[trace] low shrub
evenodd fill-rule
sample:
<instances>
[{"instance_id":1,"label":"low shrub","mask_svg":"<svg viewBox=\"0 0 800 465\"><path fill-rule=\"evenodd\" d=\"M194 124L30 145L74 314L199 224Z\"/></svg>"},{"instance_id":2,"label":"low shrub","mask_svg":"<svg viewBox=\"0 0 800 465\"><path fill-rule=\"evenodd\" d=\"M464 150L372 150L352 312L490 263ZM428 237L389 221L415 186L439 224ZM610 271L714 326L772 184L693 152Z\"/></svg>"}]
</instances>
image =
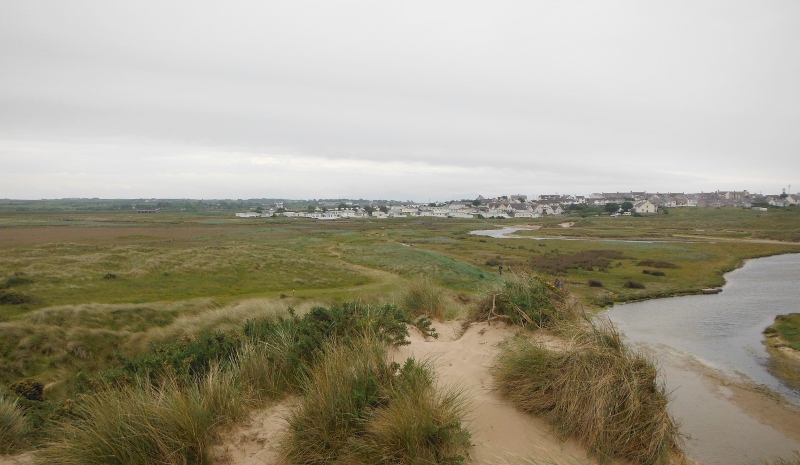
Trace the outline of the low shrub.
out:
<instances>
[{"instance_id":1,"label":"low shrub","mask_svg":"<svg viewBox=\"0 0 800 465\"><path fill-rule=\"evenodd\" d=\"M407 286L401 297L401 304L412 318L422 316L438 319L440 321L445 319L446 303L444 292L441 288L433 283L430 279L424 278L418 278L411 281Z\"/></svg>"},{"instance_id":2,"label":"low shrub","mask_svg":"<svg viewBox=\"0 0 800 465\"><path fill-rule=\"evenodd\" d=\"M10 389L18 396L30 400L39 402L44 401L43 391L45 386L40 382L33 379L24 379L10 385Z\"/></svg>"},{"instance_id":3,"label":"low shrub","mask_svg":"<svg viewBox=\"0 0 800 465\"><path fill-rule=\"evenodd\" d=\"M5 292L0 292L0 305L19 305L36 302L36 298L30 295L20 292L7 292L3 291Z\"/></svg>"},{"instance_id":4,"label":"low shrub","mask_svg":"<svg viewBox=\"0 0 800 465\"><path fill-rule=\"evenodd\" d=\"M644 289L645 285L639 282L631 280L627 280L623 285L623 287L633 289Z\"/></svg>"},{"instance_id":5,"label":"low shrub","mask_svg":"<svg viewBox=\"0 0 800 465\"><path fill-rule=\"evenodd\" d=\"M665 274L663 271L657 270L653 270L646 269L642 270L643 274L646 274L654 276L665 276Z\"/></svg>"},{"instance_id":6,"label":"low shrub","mask_svg":"<svg viewBox=\"0 0 800 465\"><path fill-rule=\"evenodd\" d=\"M25 416L20 408L17 400L0 395L0 454L6 454L14 451L22 445L21 441L28 428L28 424Z\"/></svg>"},{"instance_id":7,"label":"low shrub","mask_svg":"<svg viewBox=\"0 0 800 465\"><path fill-rule=\"evenodd\" d=\"M473 320L490 320L494 318L504 319L513 324L525 325L530 324L536 327L555 329L564 324L576 321L579 315L577 309L568 301L566 290L555 286L540 275L521 272L507 274L504 279L494 287L486 291L473 316Z\"/></svg>"},{"instance_id":8,"label":"low shrub","mask_svg":"<svg viewBox=\"0 0 800 465\"><path fill-rule=\"evenodd\" d=\"M593 279L589 279L591 280L588 280L588 285L591 287L603 287L603 285L601 281Z\"/></svg>"},{"instance_id":9,"label":"low shrub","mask_svg":"<svg viewBox=\"0 0 800 465\"><path fill-rule=\"evenodd\" d=\"M155 383L162 377L175 375L188 379L204 375L212 365L224 363L232 359L242 341L234 335L219 331L203 332L196 337L186 336L182 340L166 344L151 345L151 353L128 358L120 358L121 368L108 370L105 374L108 381L120 381L122 377L128 379L143 377Z\"/></svg>"},{"instance_id":10,"label":"low shrub","mask_svg":"<svg viewBox=\"0 0 800 465\"><path fill-rule=\"evenodd\" d=\"M5 279L4 282L0 283L0 289L7 289L11 287L24 285L33 283L35 281L33 279L28 277L23 273L18 272L11 276Z\"/></svg>"},{"instance_id":11,"label":"low shrub","mask_svg":"<svg viewBox=\"0 0 800 465\"><path fill-rule=\"evenodd\" d=\"M680 267L672 263L666 261L650 260L642 260L638 262L637 266L657 268L668 269L676 269Z\"/></svg>"},{"instance_id":12,"label":"low shrub","mask_svg":"<svg viewBox=\"0 0 800 465\"><path fill-rule=\"evenodd\" d=\"M584 269L597 268L603 270L609 267L612 261L625 258L624 254L618 250L588 250L570 254L552 254L536 255L530 259L530 266L534 269L544 272L556 275L562 274L571 269L576 269L580 268Z\"/></svg>"},{"instance_id":13,"label":"low shrub","mask_svg":"<svg viewBox=\"0 0 800 465\"><path fill-rule=\"evenodd\" d=\"M672 457L684 458L680 448L682 440L677 424L667 411L669 399L663 382L658 379L658 371L653 362L642 353L635 353L625 347L616 331L611 327L592 327L575 335L573 339L573 346L563 351L552 351L526 338L517 338L502 349L492 373L499 392L523 410L543 417L550 422L563 437L575 437L603 461L615 457L643 464L669 464Z\"/></svg>"}]
</instances>

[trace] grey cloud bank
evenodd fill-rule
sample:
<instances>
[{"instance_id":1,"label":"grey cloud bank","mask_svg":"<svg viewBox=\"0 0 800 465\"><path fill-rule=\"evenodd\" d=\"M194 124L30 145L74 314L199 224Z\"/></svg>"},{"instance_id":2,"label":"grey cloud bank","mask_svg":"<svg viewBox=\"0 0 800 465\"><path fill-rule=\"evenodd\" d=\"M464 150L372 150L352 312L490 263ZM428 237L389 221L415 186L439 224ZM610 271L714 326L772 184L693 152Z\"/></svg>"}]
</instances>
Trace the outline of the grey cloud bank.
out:
<instances>
[{"instance_id":1,"label":"grey cloud bank","mask_svg":"<svg viewBox=\"0 0 800 465\"><path fill-rule=\"evenodd\" d=\"M775 192L787 184L800 185L800 7L797 2L435 2L254 2L250 3L158 2L0 2L0 198L71 197L361 197L410 199L449 198L467 192L586 193L605 190L692 191L727 189Z\"/></svg>"}]
</instances>

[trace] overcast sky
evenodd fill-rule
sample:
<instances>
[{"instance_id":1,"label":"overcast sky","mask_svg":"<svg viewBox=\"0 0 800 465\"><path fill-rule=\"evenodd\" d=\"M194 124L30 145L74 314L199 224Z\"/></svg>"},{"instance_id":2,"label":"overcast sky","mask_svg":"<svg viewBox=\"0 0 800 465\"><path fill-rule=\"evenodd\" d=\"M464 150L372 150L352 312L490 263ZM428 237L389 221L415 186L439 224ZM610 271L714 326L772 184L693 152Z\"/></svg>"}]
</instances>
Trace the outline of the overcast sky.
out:
<instances>
[{"instance_id":1,"label":"overcast sky","mask_svg":"<svg viewBox=\"0 0 800 465\"><path fill-rule=\"evenodd\" d=\"M664 1L660 2L500 1L281 1L227 2L175 1L0 1L0 198L104 197L279 198L386 198L421 201L521 193L530 195L634 190L685 192L740 189L776 194L789 184L800 191L800 1Z\"/></svg>"}]
</instances>

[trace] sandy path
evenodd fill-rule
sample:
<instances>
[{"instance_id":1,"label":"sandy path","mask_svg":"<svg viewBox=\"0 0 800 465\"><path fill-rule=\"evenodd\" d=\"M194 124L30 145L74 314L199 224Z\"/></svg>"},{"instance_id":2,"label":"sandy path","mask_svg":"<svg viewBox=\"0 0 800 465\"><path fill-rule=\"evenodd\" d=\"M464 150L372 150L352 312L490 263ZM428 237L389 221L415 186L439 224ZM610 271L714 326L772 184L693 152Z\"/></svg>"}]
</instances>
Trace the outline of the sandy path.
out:
<instances>
[{"instance_id":1,"label":"sandy path","mask_svg":"<svg viewBox=\"0 0 800 465\"><path fill-rule=\"evenodd\" d=\"M557 461L561 463L581 464L595 462L588 459L585 449L573 441L562 441L552 435L549 427L544 421L519 411L499 397L492 389L492 379L488 371L500 343L513 336L516 331L499 323L490 326L486 323L474 324L459 339L454 338L460 322L445 324L439 322L435 325L440 335L439 339L425 339L416 330L411 337L411 344L393 350L395 361L401 362L411 355L418 359L432 357L440 383L461 386L473 399L473 409L470 416L469 430L473 433L472 464L503 464L514 458L528 458Z\"/></svg>"},{"instance_id":2,"label":"sandy path","mask_svg":"<svg viewBox=\"0 0 800 465\"><path fill-rule=\"evenodd\" d=\"M411 329L410 345L393 349L389 356L400 363L410 356L420 359L429 358L433 360L440 383L462 387L472 399L473 409L468 420L474 446L471 456L473 464L507 464L509 459L526 458L549 460L576 465L596 463L588 458L585 449L573 441L564 442L553 436L545 422L517 410L492 391L492 380L488 371L499 344L515 334L515 330L500 324L490 326L485 323L473 324L460 339L455 337L461 322L436 323L440 338L426 340L417 330ZM278 463L277 446L287 427L284 418L296 402L294 398L254 414L250 422L229 432L223 433L224 443L215 449L218 463L230 465L261 465ZM554 342L541 335L542 342L548 345Z\"/></svg>"}]
</instances>

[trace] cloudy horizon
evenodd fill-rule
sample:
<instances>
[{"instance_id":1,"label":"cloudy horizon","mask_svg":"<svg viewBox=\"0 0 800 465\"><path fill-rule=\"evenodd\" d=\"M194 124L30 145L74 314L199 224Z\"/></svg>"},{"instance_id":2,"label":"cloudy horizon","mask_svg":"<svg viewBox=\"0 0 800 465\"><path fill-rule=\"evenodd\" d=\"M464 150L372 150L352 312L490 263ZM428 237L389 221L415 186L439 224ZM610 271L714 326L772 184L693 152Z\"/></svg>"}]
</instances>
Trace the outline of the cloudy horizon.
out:
<instances>
[{"instance_id":1,"label":"cloudy horizon","mask_svg":"<svg viewBox=\"0 0 800 465\"><path fill-rule=\"evenodd\" d=\"M767 194L800 187L800 5L794 1L621 2L232 2L4 2L0 0L0 198L375 198L422 201L517 193L536 195L557 192L584 195L602 191L691 192L746 189Z\"/></svg>"}]
</instances>

